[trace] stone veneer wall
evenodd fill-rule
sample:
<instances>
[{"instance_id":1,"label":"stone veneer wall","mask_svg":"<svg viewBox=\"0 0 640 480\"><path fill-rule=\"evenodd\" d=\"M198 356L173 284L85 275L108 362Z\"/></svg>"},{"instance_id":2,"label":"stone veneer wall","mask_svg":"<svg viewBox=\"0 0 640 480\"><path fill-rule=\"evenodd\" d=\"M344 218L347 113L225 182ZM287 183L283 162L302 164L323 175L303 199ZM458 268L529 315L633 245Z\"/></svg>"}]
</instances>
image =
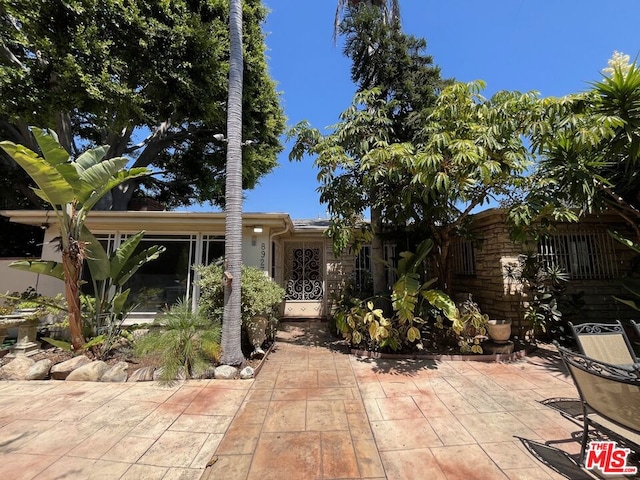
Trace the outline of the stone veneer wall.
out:
<instances>
[{"instance_id":1,"label":"stone veneer wall","mask_svg":"<svg viewBox=\"0 0 640 480\"><path fill-rule=\"evenodd\" d=\"M355 268L355 256L351 254L345 253L340 258L336 258L333 252L331 241L325 241L325 248L326 278L325 284L327 291L326 297L327 301L326 309L327 317L329 317L333 314L336 301L345 285Z\"/></svg>"},{"instance_id":2,"label":"stone veneer wall","mask_svg":"<svg viewBox=\"0 0 640 480\"><path fill-rule=\"evenodd\" d=\"M512 242L502 213L496 209L477 214L472 229L474 233L475 276L454 275L454 292L467 292L471 293L483 312L494 318L511 319L514 323L513 331L516 335L527 327L522 317L521 298L518 292L519 287L510 283L504 272L505 264L517 262L518 254L537 249L535 244L525 245ZM567 285L567 295L584 291L585 306L573 316L567 315L567 319L576 322L638 318L638 312L613 299L612 295L625 296L625 290L613 279L571 279ZM562 224L557 227L557 232L590 233L614 228L623 233L626 229L615 216L592 216L576 224ZM630 270L635 253L618 242L614 241L619 277L625 276Z\"/></svg>"}]
</instances>

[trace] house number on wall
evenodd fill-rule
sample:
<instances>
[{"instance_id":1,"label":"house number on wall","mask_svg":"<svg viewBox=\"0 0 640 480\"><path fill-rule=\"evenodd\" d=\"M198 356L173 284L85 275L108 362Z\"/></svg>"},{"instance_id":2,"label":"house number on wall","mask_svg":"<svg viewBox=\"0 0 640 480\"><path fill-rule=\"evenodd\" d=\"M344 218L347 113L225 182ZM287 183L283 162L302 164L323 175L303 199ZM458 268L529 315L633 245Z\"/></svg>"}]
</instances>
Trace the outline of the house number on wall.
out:
<instances>
[{"instance_id":1,"label":"house number on wall","mask_svg":"<svg viewBox=\"0 0 640 480\"><path fill-rule=\"evenodd\" d=\"M261 244L260 261L260 267L263 271L265 269L266 251L266 245L263 241Z\"/></svg>"}]
</instances>

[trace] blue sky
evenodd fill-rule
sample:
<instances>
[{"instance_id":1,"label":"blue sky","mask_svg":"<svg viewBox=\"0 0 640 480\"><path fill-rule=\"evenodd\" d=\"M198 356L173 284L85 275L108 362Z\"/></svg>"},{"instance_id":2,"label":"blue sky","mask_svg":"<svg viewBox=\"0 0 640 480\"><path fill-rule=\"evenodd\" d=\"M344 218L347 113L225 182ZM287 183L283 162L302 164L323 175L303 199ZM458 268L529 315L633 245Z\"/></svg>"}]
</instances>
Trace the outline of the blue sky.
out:
<instances>
[{"instance_id":1,"label":"blue sky","mask_svg":"<svg viewBox=\"0 0 640 480\"><path fill-rule=\"evenodd\" d=\"M471 0L401 0L401 17L405 32L427 39L427 52L441 68L443 76L461 81L481 79L487 82L486 97L500 90L538 91L543 96L560 96L588 89L588 82L600 79L600 73L615 50L629 54L633 60L640 52L640 0L611 2L588 0L493 0L482 2ZM289 127L304 119L320 130L337 122L339 114L350 105L355 89L350 80L350 60L343 56L341 46L333 46L332 35L336 1L282 0L263 0L271 12L265 25L268 61L272 78L277 81ZM315 168L311 158L299 163L288 161L290 146L286 145L279 159L280 166L262 180L257 188L245 193L244 210L248 212L288 212L293 219L326 217L326 209L319 203Z\"/></svg>"}]
</instances>

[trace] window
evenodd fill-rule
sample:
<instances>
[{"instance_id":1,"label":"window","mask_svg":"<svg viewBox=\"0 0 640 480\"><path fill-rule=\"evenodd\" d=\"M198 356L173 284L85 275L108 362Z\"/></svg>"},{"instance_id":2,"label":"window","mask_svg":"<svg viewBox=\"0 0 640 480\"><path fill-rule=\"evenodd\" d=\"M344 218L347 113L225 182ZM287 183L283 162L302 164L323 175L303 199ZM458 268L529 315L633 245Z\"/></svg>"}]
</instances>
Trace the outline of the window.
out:
<instances>
[{"instance_id":1,"label":"window","mask_svg":"<svg viewBox=\"0 0 640 480\"><path fill-rule=\"evenodd\" d=\"M207 265L224 256L225 241L224 236L172 235L146 235L141 240L131 257L136 255L142 251L155 245L162 245L167 249L159 258L145 264L130 278L124 288L132 288L128 299L134 306L133 312L157 312L166 306L174 304L179 298L192 299L198 297L199 291L194 281L195 273L191 266L198 264ZM125 234L110 234L96 236L109 255L129 236ZM82 288L84 293L93 294L93 288L89 268L84 268L83 278L86 282Z\"/></svg>"},{"instance_id":2,"label":"window","mask_svg":"<svg viewBox=\"0 0 640 480\"><path fill-rule=\"evenodd\" d=\"M618 276L616 256L612 238L604 232L597 233L571 233L554 235L541 239L538 245L538 253L546 266L560 267L574 279L587 279L614 278Z\"/></svg>"},{"instance_id":3,"label":"window","mask_svg":"<svg viewBox=\"0 0 640 480\"><path fill-rule=\"evenodd\" d=\"M475 258L473 244L472 240L459 240L451 245L451 267L454 274L459 275L473 276L476 273L475 268Z\"/></svg>"},{"instance_id":4,"label":"window","mask_svg":"<svg viewBox=\"0 0 640 480\"><path fill-rule=\"evenodd\" d=\"M359 252L355 259L355 268L354 272L355 292L359 298L364 298L374 295L373 288L372 264L375 260L372 258L371 245L365 245L361 247ZM387 288L390 291L397 280L397 276L394 269L397 267L396 248L396 244L383 244L383 251L384 261L388 263L384 265L385 273L385 280Z\"/></svg>"},{"instance_id":5,"label":"window","mask_svg":"<svg viewBox=\"0 0 640 480\"><path fill-rule=\"evenodd\" d=\"M157 311L176 302L180 298L189 298L191 286L193 282L193 271L191 267L195 262L195 252L196 240L195 235L175 236L158 236L151 235L143 237L133 255L154 245L162 245L167 249L158 259L144 264L132 277L124 287L132 289L129 298L135 305L134 311Z\"/></svg>"},{"instance_id":6,"label":"window","mask_svg":"<svg viewBox=\"0 0 640 480\"><path fill-rule=\"evenodd\" d=\"M371 245L363 245L360 249L355 259L354 280L354 292L357 297L362 298L373 296L373 281L372 272Z\"/></svg>"},{"instance_id":7,"label":"window","mask_svg":"<svg viewBox=\"0 0 640 480\"><path fill-rule=\"evenodd\" d=\"M388 263L385 266L385 274L387 286L390 291L397 280L397 275L395 269L398 263L396 244L386 244L383 246L384 256L384 260Z\"/></svg>"}]
</instances>

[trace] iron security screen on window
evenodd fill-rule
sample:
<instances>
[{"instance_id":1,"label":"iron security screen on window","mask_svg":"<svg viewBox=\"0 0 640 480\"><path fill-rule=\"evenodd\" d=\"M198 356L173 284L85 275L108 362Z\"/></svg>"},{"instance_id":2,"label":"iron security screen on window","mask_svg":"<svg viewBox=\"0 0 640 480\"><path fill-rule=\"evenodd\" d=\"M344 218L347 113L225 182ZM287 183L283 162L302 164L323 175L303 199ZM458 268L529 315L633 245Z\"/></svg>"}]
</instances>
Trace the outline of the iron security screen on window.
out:
<instances>
[{"instance_id":1,"label":"iron security screen on window","mask_svg":"<svg viewBox=\"0 0 640 480\"><path fill-rule=\"evenodd\" d=\"M618 272L613 239L603 231L596 233L570 233L553 235L540 240L538 246L538 252L543 262L548 266L560 267L574 279L591 279L614 278L618 277Z\"/></svg>"}]
</instances>

